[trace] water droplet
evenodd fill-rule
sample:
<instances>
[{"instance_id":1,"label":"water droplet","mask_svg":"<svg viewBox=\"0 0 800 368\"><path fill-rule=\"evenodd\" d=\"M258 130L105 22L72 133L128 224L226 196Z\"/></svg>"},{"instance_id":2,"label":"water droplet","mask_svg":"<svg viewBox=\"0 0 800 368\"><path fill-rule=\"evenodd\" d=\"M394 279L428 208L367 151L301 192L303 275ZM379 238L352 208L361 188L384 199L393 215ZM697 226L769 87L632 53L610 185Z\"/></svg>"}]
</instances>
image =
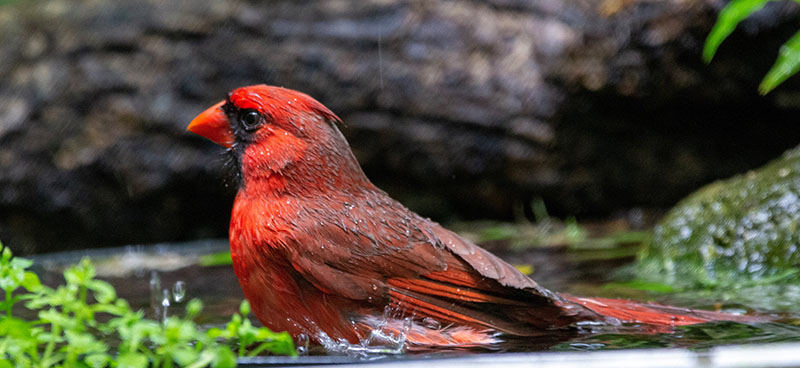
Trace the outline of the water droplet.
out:
<instances>
[{"instance_id":1,"label":"water droplet","mask_svg":"<svg viewBox=\"0 0 800 368\"><path fill-rule=\"evenodd\" d=\"M186 289L185 282L181 281L178 281L174 284L172 293L173 295L173 299L175 303L181 303L184 298L186 293Z\"/></svg>"},{"instance_id":2,"label":"water droplet","mask_svg":"<svg viewBox=\"0 0 800 368\"><path fill-rule=\"evenodd\" d=\"M169 290L165 289L163 289L163 296L161 302L162 309L162 313L160 317L161 323L166 322L168 315L168 309L170 306L170 294Z\"/></svg>"},{"instance_id":3,"label":"water droplet","mask_svg":"<svg viewBox=\"0 0 800 368\"><path fill-rule=\"evenodd\" d=\"M343 204L345 208L349 209L347 210L352 210L355 206L352 204L348 202L344 202Z\"/></svg>"},{"instance_id":4,"label":"water droplet","mask_svg":"<svg viewBox=\"0 0 800 368\"><path fill-rule=\"evenodd\" d=\"M297 342L296 340L297 346L296 350L298 354L299 355L306 355L308 352L309 339L308 335L304 334L299 334L297 337Z\"/></svg>"},{"instance_id":5,"label":"water droplet","mask_svg":"<svg viewBox=\"0 0 800 368\"><path fill-rule=\"evenodd\" d=\"M410 331L413 324L413 322L412 318L408 317L405 317L403 321L403 333L406 334Z\"/></svg>"},{"instance_id":6,"label":"water droplet","mask_svg":"<svg viewBox=\"0 0 800 368\"><path fill-rule=\"evenodd\" d=\"M161 303L162 307L167 308L171 305L170 302L170 294L169 290L165 289L163 289L163 297Z\"/></svg>"},{"instance_id":7,"label":"water droplet","mask_svg":"<svg viewBox=\"0 0 800 368\"><path fill-rule=\"evenodd\" d=\"M150 306L153 311L155 318L159 318L162 313L161 299L161 284L159 274L155 271L151 271L151 277L149 282L150 302Z\"/></svg>"},{"instance_id":8,"label":"water droplet","mask_svg":"<svg viewBox=\"0 0 800 368\"><path fill-rule=\"evenodd\" d=\"M434 319L427 317L422 320L422 324L427 328L435 330L437 330L441 328L441 326L440 322Z\"/></svg>"}]
</instances>

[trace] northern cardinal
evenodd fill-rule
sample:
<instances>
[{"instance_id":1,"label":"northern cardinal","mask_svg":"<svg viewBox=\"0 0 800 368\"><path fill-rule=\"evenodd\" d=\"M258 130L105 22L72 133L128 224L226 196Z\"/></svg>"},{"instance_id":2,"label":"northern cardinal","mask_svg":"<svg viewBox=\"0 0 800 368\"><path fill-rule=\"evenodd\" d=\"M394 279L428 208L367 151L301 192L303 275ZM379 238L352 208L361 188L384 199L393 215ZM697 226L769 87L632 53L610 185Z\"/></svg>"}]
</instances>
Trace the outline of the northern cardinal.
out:
<instances>
[{"instance_id":1,"label":"northern cardinal","mask_svg":"<svg viewBox=\"0 0 800 368\"><path fill-rule=\"evenodd\" d=\"M373 185L363 172L337 126L342 120L311 96L292 90L263 84L234 89L227 98L198 115L187 129L229 149L241 182L232 211L229 238L235 272L254 313L265 326L277 331L288 331L295 337L305 334L313 340L345 341L356 344L377 328L406 332L406 345L427 347L484 345L497 342L499 333L517 336L541 336L586 322L635 323L658 327L692 324L715 320L738 320L741 316L614 299L582 298L550 292L499 258L436 223L413 212ZM383 318L388 309L393 319Z\"/></svg>"}]
</instances>

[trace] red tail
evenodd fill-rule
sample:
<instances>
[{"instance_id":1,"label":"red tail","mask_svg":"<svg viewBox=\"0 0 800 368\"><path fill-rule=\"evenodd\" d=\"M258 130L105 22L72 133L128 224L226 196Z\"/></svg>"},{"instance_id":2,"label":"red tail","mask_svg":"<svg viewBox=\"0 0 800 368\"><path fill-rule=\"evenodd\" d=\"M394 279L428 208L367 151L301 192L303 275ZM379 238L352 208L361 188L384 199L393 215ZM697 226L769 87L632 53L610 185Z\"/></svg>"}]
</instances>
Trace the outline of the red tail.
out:
<instances>
[{"instance_id":1,"label":"red tail","mask_svg":"<svg viewBox=\"0 0 800 368\"><path fill-rule=\"evenodd\" d=\"M620 299L598 298L589 298L577 297L565 294L559 294L563 298L581 305L603 316L613 318L625 323L634 323L667 327L682 326L714 321L754 322L765 321L765 317L746 315L737 315L719 312L702 310L696 310L659 304L651 302L639 302Z\"/></svg>"}]
</instances>

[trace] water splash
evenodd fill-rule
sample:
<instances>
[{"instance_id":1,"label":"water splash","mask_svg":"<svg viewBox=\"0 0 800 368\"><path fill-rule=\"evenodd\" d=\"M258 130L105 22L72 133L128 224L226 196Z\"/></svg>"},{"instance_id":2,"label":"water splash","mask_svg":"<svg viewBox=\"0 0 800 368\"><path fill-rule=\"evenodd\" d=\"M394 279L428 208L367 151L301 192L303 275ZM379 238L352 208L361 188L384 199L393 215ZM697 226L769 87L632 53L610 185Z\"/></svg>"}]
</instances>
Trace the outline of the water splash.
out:
<instances>
[{"instance_id":1,"label":"water splash","mask_svg":"<svg viewBox=\"0 0 800 368\"><path fill-rule=\"evenodd\" d=\"M378 354L404 354L406 343L406 336L413 323L411 318L398 319L393 316L397 311L388 306L384 310L383 315L379 317L369 317L362 321L353 321L354 328L359 325L370 327L368 336L361 338L358 343L352 344L343 339L333 339L320 330L316 335L318 340L328 353L347 355L351 357L364 358Z\"/></svg>"},{"instance_id":2,"label":"water splash","mask_svg":"<svg viewBox=\"0 0 800 368\"><path fill-rule=\"evenodd\" d=\"M177 281L174 285L172 291L174 303L178 303L182 302L185 297L186 291L186 289L185 282L181 281Z\"/></svg>"},{"instance_id":3,"label":"water splash","mask_svg":"<svg viewBox=\"0 0 800 368\"><path fill-rule=\"evenodd\" d=\"M163 289L163 295L161 301L161 310L162 312L160 320L164 323L167 319L168 315L168 310L171 304L170 301L170 293L168 289Z\"/></svg>"},{"instance_id":4,"label":"water splash","mask_svg":"<svg viewBox=\"0 0 800 368\"><path fill-rule=\"evenodd\" d=\"M427 328L435 330L437 330L441 328L441 326L440 322L432 318L427 317L422 320L422 324Z\"/></svg>"},{"instance_id":5,"label":"water splash","mask_svg":"<svg viewBox=\"0 0 800 368\"><path fill-rule=\"evenodd\" d=\"M152 270L149 282L150 302L150 306L153 312L153 317L161 322L165 322L168 317L168 312L173 303L177 304L182 302L185 298L186 294L186 284L182 281L177 281L173 286L171 291L167 288L162 288L162 284L158 272Z\"/></svg>"},{"instance_id":6,"label":"water splash","mask_svg":"<svg viewBox=\"0 0 800 368\"><path fill-rule=\"evenodd\" d=\"M433 347L437 348L446 347L459 350L480 349L496 350L501 342L500 334L494 331L475 329L470 327L445 325L432 318L419 318L405 313L397 306L387 306L382 315L363 316L352 322L354 328L361 331L368 331L357 343L353 344L343 339L334 339L319 330L313 335L329 354L347 355L356 358L370 358L376 355L401 354L411 351L425 351Z\"/></svg>"},{"instance_id":7,"label":"water splash","mask_svg":"<svg viewBox=\"0 0 800 368\"><path fill-rule=\"evenodd\" d=\"M154 318L160 318L162 314L161 295L162 297L161 285L161 281L158 272L152 270L149 282L150 305L152 310L154 314Z\"/></svg>"},{"instance_id":8,"label":"water splash","mask_svg":"<svg viewBox=\"0 0 800 368\"><path fill-rule=\"evenodd\" d=\"M296 348L297 354L301 356L309 354L308 353L308 348L310 344L310 340L308 335L306 334L301 334L296 337L296 343L297 347Z\"/></svg>"}]
</instances>

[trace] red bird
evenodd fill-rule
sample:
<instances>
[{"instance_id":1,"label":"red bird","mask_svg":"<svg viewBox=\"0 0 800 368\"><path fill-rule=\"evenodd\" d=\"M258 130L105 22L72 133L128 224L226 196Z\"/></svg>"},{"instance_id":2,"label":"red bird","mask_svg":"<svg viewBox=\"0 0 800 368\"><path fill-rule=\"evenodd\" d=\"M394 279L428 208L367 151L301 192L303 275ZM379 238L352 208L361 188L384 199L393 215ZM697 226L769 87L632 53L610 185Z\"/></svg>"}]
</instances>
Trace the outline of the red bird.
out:
<instances>
[{"instance_id":1,"label":"red bird","mask_svg":"<svg viewBox=\"0 0 800 368\"><path fill-rule=\"evenodd\" d=\"M474 346L498 343L499 333L517 336L541 336L585 322L636 323L659 327L691 324L714 320L736 320L744 317L622 300L580 298L552 293L499 258L436 223L413 212L373 185L366 177L337 126L341 119L307 94L279 87L257 85L235 89L226 99L195 117L187 129L230 149L241 181L232 212L229 236L234 270L255 314L264 325L276 331L288 331L297 338L303 333L315 341L363 342L375 329L405 332L408 347Z\"/></svg>"}]
</instances>

